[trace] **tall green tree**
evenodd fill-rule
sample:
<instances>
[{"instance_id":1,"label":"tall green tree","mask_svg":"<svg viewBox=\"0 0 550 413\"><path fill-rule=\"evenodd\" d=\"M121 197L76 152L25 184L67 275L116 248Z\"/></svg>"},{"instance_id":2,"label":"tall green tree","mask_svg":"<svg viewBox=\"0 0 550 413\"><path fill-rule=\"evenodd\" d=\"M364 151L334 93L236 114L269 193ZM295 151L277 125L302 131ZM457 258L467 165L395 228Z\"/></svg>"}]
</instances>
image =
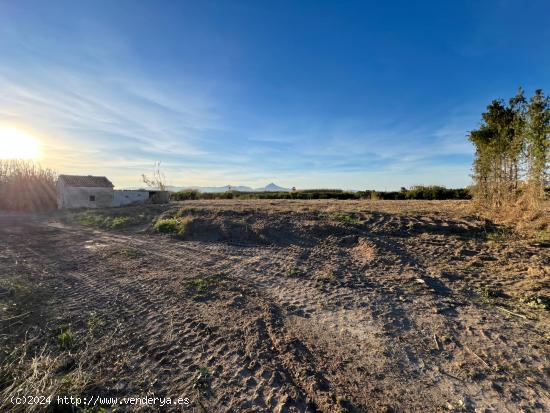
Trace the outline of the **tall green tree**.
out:
<instances>
[{"instance_id":1,"label":"tall green tree","mask_svg":"<svg viewBox=\"0 0 550 413\"><path fill-rule=\"evenodd\" d=\"M494 100L482 115L482 122L480 128L470 133L470 139L476 147L476 160L474 164L474 175L478 192L485 201L494 206L499 207L517 188L518 184L516 179L518 175L521 151L518 147L517 129L516 125L520 116L517 108L506 105L502 100Z\"/></svg>"},{"instance_id":2,"label":"tall green tree","mask_svg":"<svg viewBox=\"0 0 550 413\"><path fill-rule=\"evenodd\" d=\"M544 190L548 182L548 169L550 157L550 144L549 140L550 126L550 100L538 89L528 103L521 88L518 93L506 103L502 100L493 100L484 113L479 128L470 132L469 139L475 146L476 154L473 166L474 190L476 198L489 206L500 208L503 204L516 201L526 188L530 190L531 197L539 200L544 197Z\"/></svg>"},{"instance_id":3,"label":"tall green tree","mask_svg":"<svg viewBox=\"0 0 550 413\"><path fill-rule=\"evenodd\" d=\"M526 118L526 110L527 101L524 95L523 89L519 87L517 94L509 100L509 108L512 117L510 125L508 150L507 155L509 163L508 165L508 180L511 184L514 195L517 195L520 186L522 175L522 170L523 156L525 148Z\"/></svg>"},{"instance_id":4,"label":"tall green tree","mask_svg":"<svg viewBox=\"0 0 550 413\"><path fill-rule=\"evenodd\" d=\"M527 107L527 121L526 146L527 168L529 184L536 197L541 198L544 196L544 188L549 185L549 178L548 169L550 165L550 98L544 95L543 91L538 89L530 100Z\"/></svg>"}]
</instances>

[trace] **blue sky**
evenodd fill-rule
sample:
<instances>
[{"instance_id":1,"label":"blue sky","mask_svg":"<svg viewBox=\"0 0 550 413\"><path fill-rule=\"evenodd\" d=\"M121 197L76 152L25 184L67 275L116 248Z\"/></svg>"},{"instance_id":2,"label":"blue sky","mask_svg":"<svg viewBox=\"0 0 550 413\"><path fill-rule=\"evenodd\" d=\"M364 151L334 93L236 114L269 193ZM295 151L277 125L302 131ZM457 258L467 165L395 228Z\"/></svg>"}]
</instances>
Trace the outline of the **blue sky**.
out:
<instances>
[{"instance_id":1,"label":"blue sky","mask_svg":"<svg viewBox=\"0 0 550 413\"><path fill-rule=\"evenodd\" d=\"M537 88L550 89L550 3L546 1L355 1L48 1L0 0L0 123L25 129L43 143L43 163L61 172L108 175L118 187L140 185L140 174L150 172L155 161L160 160L170 185L264 185L272 181L285 186L393 189L416 184L441 184L451 187L468 185L473 151L466 139L467 131L477 126L481 112L491 99L512 96L521 84L529 95Z\"/></svg>"}]
</instances>

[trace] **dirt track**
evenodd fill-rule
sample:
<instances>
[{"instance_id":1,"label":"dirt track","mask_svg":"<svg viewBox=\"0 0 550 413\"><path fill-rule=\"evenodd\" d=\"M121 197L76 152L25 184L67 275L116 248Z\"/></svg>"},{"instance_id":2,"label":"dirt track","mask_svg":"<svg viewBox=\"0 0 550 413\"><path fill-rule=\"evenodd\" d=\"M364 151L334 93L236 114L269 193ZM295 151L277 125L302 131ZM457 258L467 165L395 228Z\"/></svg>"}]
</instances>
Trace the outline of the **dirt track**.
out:
<instances>
[{"instance_id":1,"label":"dirt track","mask_svg":"<svg viewBox=\"0 0 550 413\"><path fill-rule=\"evenodd\" d=\"M81 394L122 396L151 394L192 399L187 411L353 411L550 411L550 333L548 312L523 305L519 298L533 292L549 295L550 255L548 248L519 240L487 241L486 224L460 212L438 212L433 205L419 203L404 211L359 209L355 203L284 203L230 201L225 203L191 203L191 213L197 218L193 234L184 240L129 229L119 232L85 228L50 218L2 218L0 236L2 276L17 275L40 288L36 303L28 304L32 317L8 330L4 346L32 322L32 336L56 349L52 331L69 324L77 337L69 352L73 367L62 369L65 375L77 366L88 376ZM236 220L242 220L245 230L222 232L227 239L216 235L211 223L223 229ZM355 211L351 223L330 218L341 210ZM100 322L90 331L90 314Z\"/></svg>"}]
</instances>

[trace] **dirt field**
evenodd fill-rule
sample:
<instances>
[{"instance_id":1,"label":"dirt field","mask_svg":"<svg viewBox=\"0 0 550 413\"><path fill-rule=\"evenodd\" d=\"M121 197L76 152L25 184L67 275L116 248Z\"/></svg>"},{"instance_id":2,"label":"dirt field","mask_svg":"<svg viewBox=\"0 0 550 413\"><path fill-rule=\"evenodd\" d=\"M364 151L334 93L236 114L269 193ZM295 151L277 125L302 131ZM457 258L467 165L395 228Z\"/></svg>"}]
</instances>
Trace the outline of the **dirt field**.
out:
<instances>
[{"instance_id":1,"label":"dirt field","mask_svg":"<svg viewBox=\"0 0 550 413\"><path fill-rule=\"evenodd\" d=\"M473 215L469 201L193 201L162 207L129 207L89 214L74 213L45 216L7 215L0 216L0 327L2 411L46 411L45 405L13 405L9 398L15 394L39 396L124 397L152 396L190 399L189 406L130 406L104 404L105 411L306 412L493 411L527 412L550 411L550 244L545 240L550 227L541 228L539 239L526 239ZM182 225L178 234L158 234L152 224L160 217L176 219ZM49 410L72 411L71 407L52 401Z\"/></svg>"}]
</instances>

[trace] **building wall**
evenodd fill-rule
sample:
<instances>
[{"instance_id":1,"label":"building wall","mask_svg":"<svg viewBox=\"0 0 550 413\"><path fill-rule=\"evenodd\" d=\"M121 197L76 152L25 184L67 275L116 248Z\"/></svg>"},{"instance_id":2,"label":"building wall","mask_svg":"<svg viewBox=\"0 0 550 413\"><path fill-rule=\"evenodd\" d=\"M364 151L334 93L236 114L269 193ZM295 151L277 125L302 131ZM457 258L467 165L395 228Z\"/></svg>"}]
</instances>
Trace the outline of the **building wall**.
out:
<instances>
[{"instance_id":1,"label":"building wall","mask_svg":"<svg viewBox=\"0 0 550 413\"><path fill-rule=\"evenodd\" d=\"M59 180L58 180L56 185L57 191L57 201L58 209L62 209L64 208L63 204L64 198L64 184Z\"/></svg>"},{"instance_id":2,"label":"building wall","mask_svg":"<svg viewBox=\"0 0 550 413\"><path fill-rule=\"evenodd\" d=\"M117 207L120 206L136 203L146 203L149 199L149 191L131 190L115 190L114 195L113 206Z\"/></svg>"},{"instance_id":3,"label":"building wall","mask_svg":"<svg viewBox=\"0 0 550 413\"><path fill-rule=\"evenodd\" d=\"M62 184L58 184L58 208L93 208L112 207L114 197L112 188L96 187L67 187Z\"/></svg>"},{"instance_id":4,"label":"building wall","mask_svg":"<svg viewBox=\"0 0 550 413\"><path fill-rule=\"evenodd\" d=\"M171 192L167 191L153 190L155 191L150 191L150 198L152 203L157 204L162 204L169 203L170 199L170 193Z\"/></svg>"}]
</instances>

